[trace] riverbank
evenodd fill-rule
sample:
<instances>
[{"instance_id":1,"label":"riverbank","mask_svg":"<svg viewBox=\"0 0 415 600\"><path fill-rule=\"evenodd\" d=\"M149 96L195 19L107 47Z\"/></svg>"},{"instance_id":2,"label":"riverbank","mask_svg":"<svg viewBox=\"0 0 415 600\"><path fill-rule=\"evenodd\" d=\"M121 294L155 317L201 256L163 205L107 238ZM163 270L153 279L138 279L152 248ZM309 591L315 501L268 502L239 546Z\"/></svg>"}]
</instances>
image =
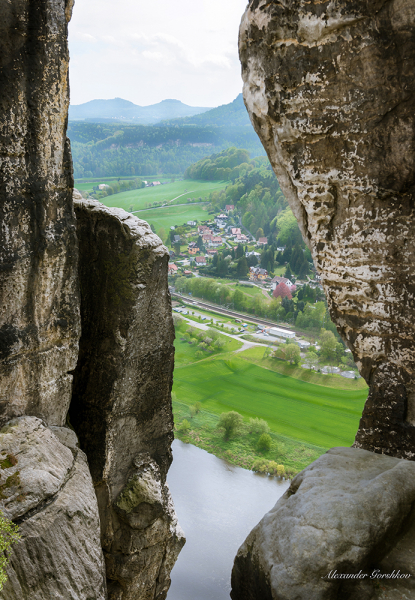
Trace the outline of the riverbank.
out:
<instances>
[{"instance_id":1,"label":"riverbank","mask_svg":"<svg viewBox=\"0 0 415 600\"><path fill-rule=\"evenodd\" d=\"M284 470L287 477L292 477L328 450L326 448L305 444L270 431L271 445L269 451L262 451L258 449L259 434L249 433L247 424L241 433L227 440L224 439L223 431L218 429L219 415L203 410L192 416L192 411L188 404L173 400L173 410L175 425L175 437L183 442L192 444L216 456L225 460L230 464L251 470L257 461L262 461L264 466L261 472L267 472L267 463L272 462L284 466ZM185 419L190 423L190 429L185 430L180 427Z\"/></svg>"}]
</instances>

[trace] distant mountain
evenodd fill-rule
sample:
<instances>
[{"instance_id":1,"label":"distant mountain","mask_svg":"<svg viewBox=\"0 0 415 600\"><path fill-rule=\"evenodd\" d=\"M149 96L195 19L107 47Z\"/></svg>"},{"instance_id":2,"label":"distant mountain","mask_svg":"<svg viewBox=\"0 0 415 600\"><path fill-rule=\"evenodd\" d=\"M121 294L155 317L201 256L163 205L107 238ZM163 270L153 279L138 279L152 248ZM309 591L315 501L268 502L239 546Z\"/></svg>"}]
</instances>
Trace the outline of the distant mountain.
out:
<instances>
[{"instance_id":1,"label":"distant mountain","mask_svg":"<svg viewBox=\"0 0 415 600\"><path fill-rule=\"evenodd\" d=\"M251 123L246 109L243 100L242 94L239 94L233 102L226 104L198 114L172 120L170 118L167 124L174 125L220 126L233 127L247 126L251 127Z\"/></svg>"},{"instance_id":2,"label":"distant mountain","mask_svg":"<svg viewBox=\"0 0 415 600\"><path fill-rule=\"evenodd\" d=\"M69 108L69 120L74 121L79 120L108 123L110 122L143 124L147 125L157 123L163 120L168 120L183 117L190 117L210 110L210 107L192 107L185 104L178 100L168 99L156 104L147 106L140 106L126 100L120 98L116 98L111 100L93 100L83 104L77 105L71 105Z\"/></svg>"}]
</instances>

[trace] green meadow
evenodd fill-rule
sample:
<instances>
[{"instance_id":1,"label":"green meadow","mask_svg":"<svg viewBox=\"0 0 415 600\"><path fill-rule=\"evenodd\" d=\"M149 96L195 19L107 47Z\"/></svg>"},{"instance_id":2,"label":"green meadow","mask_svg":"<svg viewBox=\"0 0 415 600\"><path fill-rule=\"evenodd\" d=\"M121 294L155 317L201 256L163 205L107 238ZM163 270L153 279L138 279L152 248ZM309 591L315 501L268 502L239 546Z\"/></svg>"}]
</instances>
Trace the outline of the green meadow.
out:
<instances>
[{"instance_id":1,"label":"green meadow","mask_svg":"<svg viewBox=\"0 0 415 600\"><path fill-rule=\"evenodd\" d=\"M157 232L158 232L161 227L167 231L171 226L182 225L190 220L204 220L208 219L208 213L203 209L203 205L197 204L189 204L181 206L174 206L156 209L151 209L134 213L138 218L146 221L151 225L153 225Z\"/></svg>"},{"instance_id":2,"label":"green meadow","mask_svg":"<svg viewBox=\"0 0 415 600\"><path fill-rule=\"evenodd\" d=\"M196 402L201 402L202 410L218 415L225 412L234 410L243 415L245 419L258 417L267 421L271 431L284 436L324 448L336 446L349 446L353 443L367 395L367 389L359 390L334 389L299 380L261 367L235 355L228 355L230 358L218 356L185 366L176 366L174 374L174 392L181 403L192 405Z\"/></svg>"},{"instance_id":3,"label":"green meadow","mask_svg":"<svg viewBox=\"0 0 415 600\"><path fill-rule=\"evenodd\" d=\"M206 200L211 191L223 189L227 186L229 182L213 182L186 180L182 180L161 185L123 192L106 197L101 200L106 206L122 208L127 211L133 210L133 211L145 209L151 203L158 202L175 204L186 203L189 198L197 201ZM86 189L91 192L91 183L87 189L80 184L78 189ZM138 212L137 216L143 219ZM163 176L159 179L163 182Z\"/></svg>"}]
</instances>

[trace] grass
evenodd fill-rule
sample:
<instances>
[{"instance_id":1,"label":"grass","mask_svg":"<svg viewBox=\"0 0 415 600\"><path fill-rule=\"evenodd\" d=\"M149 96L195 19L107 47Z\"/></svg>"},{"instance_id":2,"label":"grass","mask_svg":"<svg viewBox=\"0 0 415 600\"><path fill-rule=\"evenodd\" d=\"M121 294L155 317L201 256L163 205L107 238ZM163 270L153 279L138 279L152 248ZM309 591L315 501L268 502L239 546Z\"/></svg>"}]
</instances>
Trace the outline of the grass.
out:
<instances>
[{"instance_id":1,"label":"grass","mask_svg":"<svg viewBox=\"0 0 415 600\"><path fill-rule=\"evenodd\" d=\"M219 356L186 366L177 366L174 375L174 390L179 401L189 405L199 401L202 405L203 410L217 415L232 410L239 412L246 420L250 417L259 417L266 420L274 433L324 448L341 445L350 446L353 442L367 394L367 390L353 390L333 389L291 377L259 366L245 359L233 356L227 360Z\"/></svg>"},{"instance_id":2,"label":"grass","mask_svg":"<svg viewBox=\"0 0 415 600\"><path fill-rule=\"evenodd\" d=\"M239 357L257 365L281 374L306 382L329 388L350 391L361 391L367 393L368 389L365 380L362 378L356 380L345 378L339 375L333 374L324 375L317 372L292 365L285 361L272 358L263 358L264 353L262 348L254 347L239 353Z\"/></svg>"},{"instance_id":3,"label":"grass","mask_svg":"<svg viewBox=\"0 0 415 600\"><path fill-rule=\"evenodd\" d=\"M186 341L181 340L182 331L176 331L175 350L175 369L194 363L198 364L202 361L212 356L206 352L204 358L196 358L195 353L201 349L195 344L190 344ZM220 335L220 337L225 343L224 348L220 351L216 351L213 356L224 355L224 354L232 352L242 347L242 343L235 339ZM207 337L209 335L207 331L206 333Z\"/></svg>"},{"instance_id":4,"label":"grass","mask_svg":"<svg viewBox=\"0 0 415 600\"><path fill-rule=\"evenodd\" d=\"M173 199L173 204L186 203L188 198L192 198L206 200L211 191L225 188L228 182L211 182L186 180L161 185L123 192L106 197L101 200L106 206L122 208L128 211L132 208L133 211L145 209L146 205L156 202L171 202ZM137 212L137 217L146 219ZM89 186L88 191L92 188L91 184L84 184ZM205 212L203 218L208 218ZM79 187L81 190L86 188ZM159 180L163 180L162 176Z\"/></svg>"},{"instance_id":5,"label":"grass","mask_svg":"<svg viewBox=\"0 0 415 600\"><path fill-rule=\"evenodd\" d=\"M158 232L162 226L166 231L172 226L182 225L190 220L206 220L208 216L207 212L202 209L202 205L198 204L190 204L182 206L174 206L157 209L151 209L146 211L135 213L135 216L153 225ZM106 202L104 203L108 206L111 206ZM107 198L103 200L109 200Z\"/></svg>"},{"instance_id":6,"label":"grass","mask_svg":"<svg viewBox=\"0 0 415 600\"><path fill-rule=\"evenodd\" d=\"M191 443L232 463L247 469L251 469L255 460L259 458L275 461L279 464L283 464L286 470L292 474L301 470L325 452L325 448L318 447L310 444L301 443L275 433L271 432L272 445L269 451L259 452L258 447L259 434L249 434L246 430L226 441L221 431L217 428L219 416L213 413L203 410L192 417L187 404L173 399L173 411L176 431L175 436L184 442ZM185 418L191 423L191 429L185 433L180 430L180 425Z\"/></svg>"}]
</instances>

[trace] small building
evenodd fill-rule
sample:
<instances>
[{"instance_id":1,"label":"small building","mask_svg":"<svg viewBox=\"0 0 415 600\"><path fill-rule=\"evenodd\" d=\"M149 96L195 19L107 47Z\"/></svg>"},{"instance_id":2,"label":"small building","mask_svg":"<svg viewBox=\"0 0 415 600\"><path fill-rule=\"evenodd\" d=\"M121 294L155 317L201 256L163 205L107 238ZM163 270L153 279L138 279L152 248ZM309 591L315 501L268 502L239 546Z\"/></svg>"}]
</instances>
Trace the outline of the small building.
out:
<instances>
[{"instance_id":1,"label":"small building","mask_svg":"<svg viewBox=\"0 0 415 600\"><path fill-rule=\"evenodd\" d=\"M99 184L98 187L100 190L104 190L110 187L109 185L105 184Z\"/></svg>"},{"instance_id":2,"label":"small building","mask_svg":"<svg viewBox=\"0 0 415 600\"><path fill-rule=\"evenodd\" d=\"M234 210L234 205L226 205L225 208L225 210L227 214L232 211Z\"/></svg>"},{"instance_id":3,"label":"small building","mask_svg":"<svg viewBox=\"0 0 415 600\"><path fill-rule=\"evenodd\" d=\"M241 235L241 229L239 228L231 228L231 233L233 236L240 235Z\"/></svg>"},{"instance_id":4,"label":"small building","mask_svg":"<svg viewBox=\"0 0 415 600\"><path fill-rule=\"evenodd\" d=\"M275 276L271 281L271 286L273 290L281 283L283 283L289 287L287 288L290 288L294 287L294 283L290 280L286 278L278 276Z\"/></svg>"},{"instance_id":5,"label":"small building","mask_svg":"<svg viewBox=\"0 0 415 600\"><path fill-rule=\"evenodd\" d=\"M206 266L206 259L203 255L202 257L196 257L195 260L197 266Z\"/></svg>"},{"instance_id":6,"label":"small building","mask_svg":"<svg viewBox=\"0 0 415 600\"><path fill-rule=\"evenodd\" d=\"M181 237L179 235L175 235L173 238L173 243L180 243L181 241Z\"/></svg>"},{"instance_id":7,"label":"small building","mask_svg":"<svg viewBox=\"0 0 415 600\"><path fill-rule=\"evenodd\" d=\"M249 251L245 253L245 255L247 258L251 256L253 256L257 257L261 256L261 253L260 253L253 251Z\"/></svg>"},{"instance_id":8,"label":"small building","mask_svg":"<svg viewBox=\"0 0 415 600\"><path fill-rule=\"evenodd\" d=\"M259 267L250 267L249 278L254 281L261 280L265 280L268 276L268 271Z\"/></svg>"},{"instance_id":9,"label":"small building","mask_svg":"<svg viewBox=\"0 0 415 600\"><path fill-rule=\"evenodd\" d=\"M189 255L193 255L192 256L197 254L199 250L200 249L196 246L191 247L189 244L188 249L188 251Z\"/></svg>"},{"instance_id":10,"label":"small building","mask_svg":"<svg viewBox=\"0 0 415 600\"><path fill-rule=\"evenodd\" d=\"M278 337L291 339L295 338L295 332L275 327L273 327L269 329L269 334L275 337Z\"/></svg>"},{"instance_id":11,"label":"small building","mask_svg":"<svg viewBox=\"0 0 415 600\"><path fill-rule=\"evenodd\" d=\"M151 183L150 182L150 186L154 186L161 185L161 182L159 181L155 181Z\"/></svg>"},{"instance_id":12,"label":"small building","mask_svg":"<svg viewBox=\"0 0 415 600\"><path fill-rule=\"evenodd\" d=\"M184 270L184 274L185 276L188 275L192 275L192 271L188 270Z\"/></svg>"},{"instance_id":13,"label":"small building","mask_svg":"<svg viewBox=\"0 0 415 600\"><path fill-rule=\"evenodd\" d=\"M178 269L177 265L173 263L169 263L168 268L168 274L171 275L177 274L178 270Z\"/></svg>"},{"instance_id":14,"label":"small building","mask_svg":"<svg viewBox=\"0 0 415 600\"><path fill-rule=\"evenodd\" d=\"M211 240L213 237L214 236L210 233L208 234L206 233L202 235L202 238L203 242L207 242L211 241Z\"/></svg>"},{"instance_id":15,"label":"small building","mask_svg":"<svg viewBox=\"0 0 415 600\"><path fill-rule=\"evenodd\" d=\"M221 237L220 237L212 237L209 241L208 243L210 247L217 247L223 244L222 239Z\"/></svg>"},{"instance_id":16,"label":"small building","mask_svg":"<svg viewBox=\"0 0 415 600\"><path fill-rule=\"evenodd\" d=\"M208 249L207 252L208 255L214 255L218 253L217 249Z\"/></svg>"},{"instance_id":17,"label":"small building","mask_svg":"<svg viewBox=\"0 0 415 600\"><path fill-rule=\"evenodd\" d=\"M196 226L196 221L192 220L191 220L187 222L187 225L192 226Z\"/></svg>"},{"instance_id":18,"label":"small building","mask_svg":"<svg viewBox=\"0 0 415 600\"><path fill-rule=\"evenodd\" d=\"M258 246L265 245L268 243L268 239L265 237L260 237L257 242L257 244Z\"/></svg>"},{"instance_id":19,"label":"small building","mask_svg":"<svg viewBox=\"0 0 415 600\"><path fill-rule=\"evenodd\" d=\"M198 228L198 233L205 233L206 231L210 232L210 230L208 226L204 225L199 225Z\"/></svg>"}]
</instances>

